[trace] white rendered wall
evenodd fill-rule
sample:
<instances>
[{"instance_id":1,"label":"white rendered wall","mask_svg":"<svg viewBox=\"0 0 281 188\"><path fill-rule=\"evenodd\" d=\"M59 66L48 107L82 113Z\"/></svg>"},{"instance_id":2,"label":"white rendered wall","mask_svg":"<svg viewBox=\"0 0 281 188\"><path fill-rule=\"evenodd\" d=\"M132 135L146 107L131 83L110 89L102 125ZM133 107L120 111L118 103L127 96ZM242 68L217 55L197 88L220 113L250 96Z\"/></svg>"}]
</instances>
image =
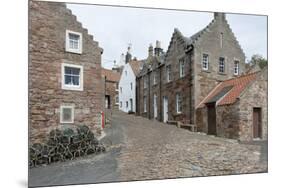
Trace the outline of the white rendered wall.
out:
<instances>
[{"instance_id":1,"label":"white rendered wall","mask_svg":"<svg viewBox=\"0 0 281 188\"><path fill-rule=\"evenodd\" d=\"M135 80L136 78L132 69L130 65L127 63L126 65L125 63L124 69L123 69L119 83L119 110L123 110L121 111L128 112L130 109L130 98L132 98L133 102L133 111L134 113L136 108L135 89ZM128 107L126 107L126 101L128 101ZM122 108L120 105L122 101ZM132 84L132 90L131 87L131 82ZM121 89L122 87L122 91L121 93ZM127 76L126 74L127 71Z\"/></svg>"}]
</instances>

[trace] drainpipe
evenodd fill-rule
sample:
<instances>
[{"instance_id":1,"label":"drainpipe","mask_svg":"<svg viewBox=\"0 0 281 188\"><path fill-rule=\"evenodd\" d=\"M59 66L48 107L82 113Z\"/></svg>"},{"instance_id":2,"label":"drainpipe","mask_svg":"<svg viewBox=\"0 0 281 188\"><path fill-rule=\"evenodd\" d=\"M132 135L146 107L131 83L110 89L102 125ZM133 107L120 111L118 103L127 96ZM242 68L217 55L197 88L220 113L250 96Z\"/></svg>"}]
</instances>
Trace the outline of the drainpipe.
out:
<instances>
[{"instance_id":1,"label":"drainpipe","mask_svg":"<svg viewBox=\"0 0 281 188\"><path fill-rule=\"evenodd\" d=\"M189 78L190 82L189 84L190 86L190 98L189 96L190 100L190 124L192 124L193 123L192 118L192 60L191 62L192 58L192 52L191 52L189 57L190 63L190 80Z\"/></svg>"},{"instance_id":2,"label":"drainpipe","mask_svg":"<svg viewBox=\"0 0 281 188\"><path fill-rule=\"evenodd\" d=\"M159 87L160 93L159 91L160 105L159 106L160 110L160 114L159 118L160 116L160 121L163 121L163 117L162 102L162 95L161 91L162 87L161 88L162 84L162 77L161 72L162 74L161 68L161 64L158 68L159 72Z\"/></svg>"},{"instance_id":3,"label":"drainpipe","mask_svg":"<svg viewBox=\"0 0 281 188\"><path fill-rule=\"evenodd\" d=\"M148 72L147 77L148 75L148 119L151 119L150 114L150 73L152 72Z\"/></svg>"}]
</instances>

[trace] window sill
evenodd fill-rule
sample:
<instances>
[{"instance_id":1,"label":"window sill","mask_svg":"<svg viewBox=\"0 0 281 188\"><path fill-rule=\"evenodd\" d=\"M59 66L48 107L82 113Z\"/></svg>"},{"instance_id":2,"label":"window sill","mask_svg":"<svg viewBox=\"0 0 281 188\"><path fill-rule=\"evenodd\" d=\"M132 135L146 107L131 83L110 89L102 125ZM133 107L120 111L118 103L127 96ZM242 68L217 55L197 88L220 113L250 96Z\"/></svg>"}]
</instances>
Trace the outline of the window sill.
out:
<instances>
[{"instance_id":1,"label":"window sill","mask_svg":"<svg viewBox=\"0 0 281 188\"><path fill-rule=\"evenodd\" d=\"M78 87L75 87L63 85L62 88L63 90L67 90L78 91L83 91L83 87L82 86Z\"/></svg>"},{"instance_id":2,"label":"window sill","mask_svg":"<svg viewBox=\"0 0 281 188\"><path fill-rule=\"evenodd\" d=\"M74 122L62 122L61 120L60 124L65 124L69 125L70 124L74 124Z\"/></svg>"},{"instance_id":3,"label":"window sill","mask_svg":"<svg viewBox=\"0 0 281 188\"><path fill-rule=\"evenodd\" d=\"M219 75L228 75L226 73L218 72Z\"/></svg>"},{"instance_id":4,"label":"window sill","mask_svg":"<svg viewBox=\"0 0 281 188\"><path fill-rule=\"evenodd\" d=\"M211 72L210 70L206 70L202 69L202 72L208 73L212 73Z\"/></svg>"},{"instance_id":5,"label":"window sill","mask_svg":"<svg viewBox=\"0 0 281 188\"><path fill-rule=\"evenodd\" d=\"M77 50L73 49L65 49L65 51L70 53L79 54L81 55L82 54L82 50L80 49Z\"/></svg>"}]
</instances>

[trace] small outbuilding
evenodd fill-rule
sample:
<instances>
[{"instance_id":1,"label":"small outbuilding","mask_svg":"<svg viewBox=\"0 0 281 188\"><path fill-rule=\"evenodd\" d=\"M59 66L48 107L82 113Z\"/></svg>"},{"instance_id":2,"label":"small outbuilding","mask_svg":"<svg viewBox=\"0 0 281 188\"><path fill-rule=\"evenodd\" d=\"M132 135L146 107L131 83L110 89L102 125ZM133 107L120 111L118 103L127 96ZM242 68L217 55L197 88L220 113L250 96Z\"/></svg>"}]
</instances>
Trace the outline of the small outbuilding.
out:
<instances>
[{"instance_id":1,"label":"small outbuilding","mask_svg":"<svg viewBox=\"0 0 281 188\"><path fill-rule=\"evenodd\" d=\"M267 140L268 121L267 114L267 107L268 103L267 98L267 67L260 71L248 74L220 82L199 104L196 109L196 122L198 131L222 137L237 139L241 141L249 141L258 139Z\"/></svg>"}]
</instances>

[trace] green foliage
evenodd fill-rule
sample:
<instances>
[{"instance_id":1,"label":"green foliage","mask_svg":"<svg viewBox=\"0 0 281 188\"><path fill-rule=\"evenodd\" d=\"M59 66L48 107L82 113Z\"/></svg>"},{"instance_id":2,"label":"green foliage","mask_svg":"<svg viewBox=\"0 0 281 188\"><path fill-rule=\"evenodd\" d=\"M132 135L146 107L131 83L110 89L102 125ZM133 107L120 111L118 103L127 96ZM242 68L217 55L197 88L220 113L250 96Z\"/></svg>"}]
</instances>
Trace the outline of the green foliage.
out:
<instances>
[{"instance_id":1,"label":"green foliage","mask_svg":"<svg viewBox=\"0 0 281 188\"><path fill-rule=\"evenodd\" d=\"M257 65L255 64L260 65L258 66L262 69L268 65L268 63L267 59L266 59L260 55L258 54L254 54L251 58L250 62L249 60L250 65Z\"/></svg>"}]
</instances>

